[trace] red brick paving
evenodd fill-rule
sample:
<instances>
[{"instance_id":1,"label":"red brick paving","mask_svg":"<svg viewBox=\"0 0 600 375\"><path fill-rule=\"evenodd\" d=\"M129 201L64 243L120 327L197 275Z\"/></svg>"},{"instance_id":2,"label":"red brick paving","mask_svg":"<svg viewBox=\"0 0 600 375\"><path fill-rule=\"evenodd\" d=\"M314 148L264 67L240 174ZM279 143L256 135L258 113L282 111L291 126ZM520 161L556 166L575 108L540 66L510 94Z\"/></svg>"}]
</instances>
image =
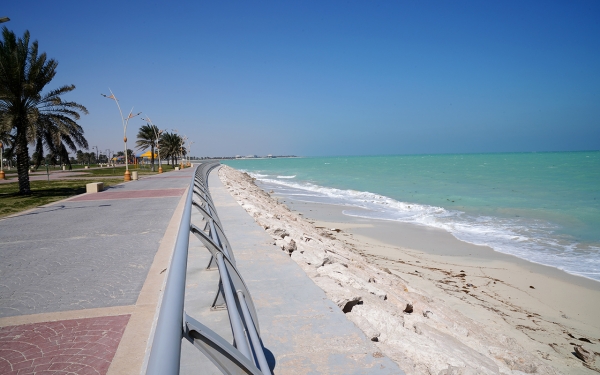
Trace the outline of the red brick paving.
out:
<instances>
[{"instance_id":1,"label":"red brick paving","mask_svg":"<svg viewBox=\"0 0 600 375\"><path fill-rule=\"evenodd\" d=\"M0 328L0 374L5 375L51 375L82 374L105 375L113 358L129 319L130 315L115 316L69 320L4 327Z\"/></svg>"},{"instance_id":2,"label":"red brick paving","mask_svg":"<svg viewBox=\"0 0 600 375\"><path fill-rule=\"evenodd\" d=\"M121 199L136 199L149 198L172 197L180 196L184 193L185 189L154 189L150 190L119 191L106 191L98 193L81 195L70 200L73 201L83 201L98 200Z\"/></svg>"}]
</instances>

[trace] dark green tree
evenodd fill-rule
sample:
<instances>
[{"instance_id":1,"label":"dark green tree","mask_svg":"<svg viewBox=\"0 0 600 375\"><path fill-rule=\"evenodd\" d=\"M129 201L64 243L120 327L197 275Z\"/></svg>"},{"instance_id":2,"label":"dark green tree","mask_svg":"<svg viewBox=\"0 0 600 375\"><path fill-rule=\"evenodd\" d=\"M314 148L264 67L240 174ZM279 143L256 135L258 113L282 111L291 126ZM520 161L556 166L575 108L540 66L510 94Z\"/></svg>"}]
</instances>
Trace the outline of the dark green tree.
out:
<instances>
[{"instance_id":1,"label":"dark green tree","mask_svg":"<svg viewBox=\"0 0 600 375\"><path fill-rule=\"evenodd\" d=\"M161 153L161 157L168 159L170 158L172 166L175 166L179 157L182 155L183 145L183 140L178 134L166 132L161 135L159 142Z\"/></svg>"},{"instance_id":2,"label":"dark green tree","mask_svg":"<svg viewBox=\"0 0 600 375\"><path fill-rule=\"evenodd\" d=\"M150 148L151 152L151 159L152 171L155 171L154 162L154 154L157 140L157 136L160 132L157 126L155 125L146 124L139 129L137 136L136 147L137 145L138 150L145 150Z\"/></svg>"},{"instance_id":3,"label":"dark green tree","mask_svg":"<svg viewBox=\"0 0 600 375\"><path fill-rule=\"evenodd\" d=\"M88 145L83 135L83 130L77 123L81 113L87 114L87 109L78 103L61 100L61 96L76 89L74 85L66 85L54 90L42 92L55 76L58 62L53 59L48 59L45 53L39 53L37 41L30 43L30 35L27 30L21 38L17 38L13 32L4 27L2 31L3 39L0 43L0 130L9 131L14 138L13 152L16 155L19 187L20 194L31 194L28 171L29 163L29 143L34 144L37 152L39 161L43 160L43 152L44 148L68 161L67 147L75 151L76 144L87 149Z\"/></svg>"}]
</instances>

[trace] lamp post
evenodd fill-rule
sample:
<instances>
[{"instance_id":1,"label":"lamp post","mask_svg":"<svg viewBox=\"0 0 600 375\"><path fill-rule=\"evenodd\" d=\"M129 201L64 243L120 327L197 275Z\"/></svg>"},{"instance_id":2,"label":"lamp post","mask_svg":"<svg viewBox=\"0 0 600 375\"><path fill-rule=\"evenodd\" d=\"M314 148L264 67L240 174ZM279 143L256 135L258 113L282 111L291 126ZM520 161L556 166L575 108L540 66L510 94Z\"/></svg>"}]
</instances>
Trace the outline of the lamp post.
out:
<instances>
[{"instance_id":1,"label":"lamp post","mask_svg":"<svg viewBox=\"0 0 600 375\"><path fill-rule=\"evenodd\" d=\"M92 150L94 148L96 148L97 154L96 163L100 162L99 161L99 155L98 146L92 146Z\"/></svg>"},{"instance_id":2,"label":"lamp post","mask_svg":"<svg viewBox=\"0 0 600 375\"><path fill-rule=\"evenodd\" d=\"M163 131L158 129L158 133L156 132L157 128L152 122L150 118L147 115L146 118L142 118L142 120L147 121L151 126L155 135L156 139L156 147L158 155L158 165L159 163L158 174L163 173L162 165L160 155L160 151L159 138Z\"/></svg>"},{"instance_id":3,"label":"lamp post","mask_svg":"<svg viewBox=\"0 0 600 375\"><path fill-rule=\"evenodd\" d=\"M187 149L188 159L188 166L192 167L191 166L191 146L195 143L189 140Z\"/></svg>"},{"instance_id":4,"label":"lamp post","mask_svg":"<svg viewBox=\"0 0 600 375\"><path fill-rule=\"evenodd\" d=\"M0 141L0 180L4 180L5 178L5 173L3 169L3 150L4 146Z\"/></svg>"},{"instance_id":5,"label":"lamp post","mask_svg":"<svg viewBox=\"0 0 600 375\"><path fill-rule=\"evenodd\" d=\"M133 106L127 118L124 117L117 99L109 88L111 95L109 96L102 94L101 95L107 98L114 100L119 110L121 116L124 132L124 152L125 156L126 170L124 176L124 181L131 181L131 176L128 167L128 160L127 143L127 139L126 132L128 121L133 118L141 114L141 112L134 115L133 112Z\"/></svg>"}]
</instances>

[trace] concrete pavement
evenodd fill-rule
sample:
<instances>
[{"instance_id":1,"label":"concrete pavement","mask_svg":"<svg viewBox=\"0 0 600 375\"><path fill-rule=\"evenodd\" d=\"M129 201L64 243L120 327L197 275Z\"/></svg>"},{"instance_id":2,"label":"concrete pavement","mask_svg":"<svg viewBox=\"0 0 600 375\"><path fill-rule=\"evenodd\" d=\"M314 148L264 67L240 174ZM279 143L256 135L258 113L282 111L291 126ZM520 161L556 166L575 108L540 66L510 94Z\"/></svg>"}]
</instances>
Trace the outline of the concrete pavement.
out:
<instances>
[{"instance_id":1,"label":"concrete pavement","mask_svg":"<svg viewBox=\"0 0 600 375\"><path fill-rule=\"evenodd\" d=\"M18 215L0 220L0 374L42 373L136 374L140 371L164 276L170 256L183 205L181 197L191 180L192 168L181 171L162 174L115 186L101 193L81 195Z\"/></svg>"}]
</instances>

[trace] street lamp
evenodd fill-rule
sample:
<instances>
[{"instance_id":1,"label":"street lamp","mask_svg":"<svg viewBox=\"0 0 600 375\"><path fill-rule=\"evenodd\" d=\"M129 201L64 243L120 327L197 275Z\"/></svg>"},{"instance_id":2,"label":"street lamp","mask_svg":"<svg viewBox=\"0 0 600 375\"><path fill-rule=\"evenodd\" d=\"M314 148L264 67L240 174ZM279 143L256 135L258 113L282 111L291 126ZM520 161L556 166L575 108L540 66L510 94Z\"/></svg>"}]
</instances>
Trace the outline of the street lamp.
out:
<instances>
[{"instance_id":1,"label":"street lamp","mask_svg":"<svg viewBox=\"0 0 600 375\"><path fill-rule=\"evenodd\" d=\"M160 156L160 152L159 137L162 134L163 130L159 130L158 133L156 132L157 128L152 122L148 116L145 117L147 118L142 118L142 120L149 122L152 128L156 138L156 145L158 156L158 165L159 163L158 174L163 173L162 165Z\"/></svg>"},{"instance_id":2,"label":"street lamp","mask_svg":"<svg viewBox=\"0 0 600 375\"><path fill-rule=\"evenodd\" d=\"M127 139L126 132L128 121L133 118L141 114L141 112L134 115L133 112L133 106L127 118L124 117L117 99L109 88L111 95L109 96L102 94L101 95L107 98L114 100L119 110L121 117L123 125L124 133L124 138L125 156L126 170L124 176L124 181L131 181L131 176L128 167Z\"/></svg>"},{"instance_id":3,"label":"street lamp","mask_svg":"<svg viewBox=\"0 0 600 375\"><path fill-rule=\"evenodd\" d=\"M94 149L92 148L96 148L97 154L96 163L100 162L99 161L99 157L98 146L93 146L90 148Z\"/></svg>"},{"instance_id":4,"label":"street lamp","mask_svg":"<svg viewBox=\"0 0 600 375\"><path fill-rule=\"evenodd\" d=\"M10 18L8 17L3 17L1 18L0 19L0 23L4 23L10 21Z\"/></svg>"},{"instance_id":5,"label":"street lamp","mask_svg":"<svg viewBox=\"0 0 600 375\"><path fill-rule=\"evenodd\" d=\"M0 180L4 180L5 178L5 173L3 169L3 150L4 146L0 141Z\"/></svg>"},{"instance_id":6,"label":"street lamp","mask_svg":"<svg viewBox=\"0 0 600 375\"><path fill-rule=\"evenodd\" d=\"M188 158L188 166L192 167L191 166L191 147L194 143L193 141L189 141L188 144L187 150Z\"/></svg>"}]
</instances>

